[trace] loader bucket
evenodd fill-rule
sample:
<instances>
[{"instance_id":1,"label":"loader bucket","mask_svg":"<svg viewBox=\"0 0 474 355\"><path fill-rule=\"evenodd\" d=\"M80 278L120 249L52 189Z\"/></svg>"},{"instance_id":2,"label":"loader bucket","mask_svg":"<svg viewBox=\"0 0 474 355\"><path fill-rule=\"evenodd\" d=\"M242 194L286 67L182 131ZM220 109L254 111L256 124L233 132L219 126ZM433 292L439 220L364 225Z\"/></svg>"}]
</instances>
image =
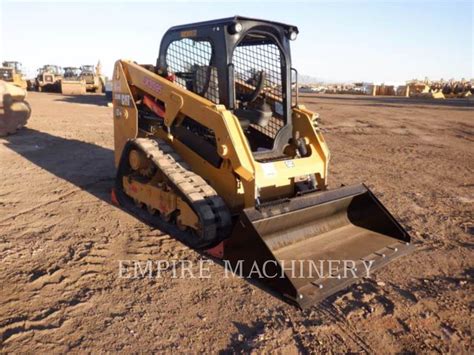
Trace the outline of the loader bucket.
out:
<instances>
[{"instance_id":1,"label":"loader bucket","mask_svg":"<svg viewBox=\"0 0 474 355\"><path fill-rule=\"evenodd\" d=\"M391 260L407 253L411 248L409 235L384 207L365 185L354 185L333 190L307 194L293 198L284 203L277 205L245 209L241 214L230 239L226 241L224 259L233 272L242 277L258 278L269 287L276 290L287 299L298 304L301 308L305 308L340 290L361 278L368 276L375 270Z\"/></svg>"},{"instance_id":2,"label":"loader bucket","mask_svg":"<svg viewBox=\"0 0 474 355\"><path fill-rule=\"evenodd\" d=\"M61 91L63 95L85 95L86 93L86 85L84 81L76 80L62 80L61 83Z\"/></svg>"}]
</instances>

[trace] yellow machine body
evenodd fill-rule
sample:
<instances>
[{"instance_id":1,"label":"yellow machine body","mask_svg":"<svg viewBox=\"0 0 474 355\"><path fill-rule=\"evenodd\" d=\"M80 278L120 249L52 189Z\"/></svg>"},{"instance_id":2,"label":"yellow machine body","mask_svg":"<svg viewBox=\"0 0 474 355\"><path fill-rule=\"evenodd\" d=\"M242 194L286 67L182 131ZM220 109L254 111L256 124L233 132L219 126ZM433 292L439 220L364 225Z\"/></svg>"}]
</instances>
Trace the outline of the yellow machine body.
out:
<instances>
[{"instance_id":1,"label":"yellow machine body","mask_svg":"<svg viewBox=\"0 0 474 355\"><path fill-rule=\"evenodd\" d=\"M113 77L113 105L115 164L117 168L116 193L121 204L145 221L153 223L157 211L166 224L156 224L168 228L169 223L175 223L179 230L192 230L202 237L206 235L203 229L213 235L206 245L212 255L222 258L233 267L241 266L244 273L273 264L269 272L283 277L259 277L261 282L278 292L285 299L305 308L364 276L362 264L369 262L373 270L410 251L410 236L365 185L346 186L335 190L327 190L330 154L325 140L318 126L317 115L297 103L289 105L290 88L289 77L290 71L288 39L298 32L296 27L273 22L236 17L171 28L165 36L157 65L139 65L129 60L116 61ZM203 46L198 37L205 39L216 35L216 47L225 53L215 57L220 83L224 82L238 94L215 98L208 89L215 86L213 66L186 65L189 72L166 72L166 50L173 47L174 41L185 39L184 44L191 43L190 51ZM220 62L226 52L229 58L243 51L253 54L257 44L276 52L271 41L279 35L282 53L287 59L284 77L288 79L271 83L273 73L266 63L256 65L260 70L244 70L251 78L242 79L232 65ZM276 158L255 148L251 129L261 129L269 126L282 117L277 108L286 107L290 120L277 132L286 134ZM338 261L338 267L314 275L311 265L321 265L330 260ZM191 133L200 136L212 136L211 150L205 150L204 143L192 144ZM246 120L253 104L257 113L249 125ZM260 53L256 56L235 64L248 63L266 57ZM248 105L232 107L235 95L239 105L247 99ZM142 207L146 207L153 218L144 217ZM227 40L219 43L219 36L227 36ZM347 279L347 265L353 266ZM198 76L202 72L206 73L204 80ZM219 103L228 100L229 106ZM270 34L265 39L265 29Z\"/></svg>"},{"instance_id":2,"label":"yellow machine body","mask_svg":"<svg viewBox=\"0 0 474 355\"><path fill-rule=\"evenodd\" d=\"M80 78L76 80L69 79L65 79L61 80L61 93L64 95L84 95L87 93L85 80L84 80Z\"/></svg>"},{"instance_id":3,"label":"yellow machine body","mask_svg":"<svg viewBox=\"0 0 474 355\"><path fill-rule=\"evenodd\" d=\"M218 152L224 161L220 168L215 168L195 152L182 144L164 131L157 132L157 136L167 140L192 167L193 171L204 177L226 201L232 210L239 210L246 207L254 207L256 198L260 197L262 202L290 195L293 191L295 180L302 176L315 175L320 189L326 189L329 152L322 134L315 126L314 114L301 105L293 109L293 129L300 134L311 148L312 154L306 158L294 159L290 156L286 160L267 163L258 162L254 159L250 148L237 118L222 105L217 105L194 93L175 85L166 79L130 61L118 61L115 66L114 79L114 118L115 158L116 166L119 163L125 143L130 139L146 135L138 130L138 112L131 89L141 90L164 102L166 107L165 125L169 127L184 116L188 116L214 131L218 147ZM258 190L261 195L256 195Z\"/></svg>"}]
</instances>

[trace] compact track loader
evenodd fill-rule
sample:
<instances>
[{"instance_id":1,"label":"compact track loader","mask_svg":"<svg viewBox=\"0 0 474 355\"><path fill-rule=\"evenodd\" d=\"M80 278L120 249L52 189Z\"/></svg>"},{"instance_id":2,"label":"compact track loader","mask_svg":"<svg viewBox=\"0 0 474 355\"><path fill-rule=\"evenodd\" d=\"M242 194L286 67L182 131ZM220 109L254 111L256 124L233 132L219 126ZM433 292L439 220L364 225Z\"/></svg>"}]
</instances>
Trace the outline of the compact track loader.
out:
<instances>
[{"instance_id":1,"label":"compact track loader","mask_svg":"<svg viewBox=\"0 0 474 355\"><path fill-rule=\"evenodd\" d=\"M26 90L16 86L14 84L0 80L0 137L15 133L19 129L25 125L31 114L31 110L30 106L26 100Z\"/></svg>"},{"instance_id":2,"label":"compact track loader","mask_svg":"<svg viewBox=\"0 0 474 355\"><path fill-rule=\"evenodd\" d=\"M291 67L290 40L295 40L299 30L295 26L237 16L224 19L173 27L163 37L156 65L139 65L129 60L118 60L115 65L113 81L113 108L116 175L116 183L112 196L113 200L143 220L169 233L188 245L220 258L240 276L258 277L263 284L301 307L306 307L343 288L366 274L366 262L371 266L371 271L410 250L410 236L365 185L346 186L335 190L327 190L329 151L318 125L317 116L298 103L297 94L292 95L292 90L297 88L297 72ZM333 260L329 268L323 265Z\"/></svg>"}]
</instances>

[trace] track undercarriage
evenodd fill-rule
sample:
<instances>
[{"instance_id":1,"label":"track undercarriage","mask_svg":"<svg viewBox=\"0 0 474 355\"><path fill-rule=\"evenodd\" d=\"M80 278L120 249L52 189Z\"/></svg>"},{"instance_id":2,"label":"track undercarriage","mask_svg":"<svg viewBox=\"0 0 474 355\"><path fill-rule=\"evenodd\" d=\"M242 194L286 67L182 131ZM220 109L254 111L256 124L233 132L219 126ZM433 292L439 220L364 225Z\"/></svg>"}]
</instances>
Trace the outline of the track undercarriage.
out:
<instances>
[{"instance_id":1,"label":"track undercarriage","mask_svg":"<svg viewBox=\"0 0 474 355\"><path fill-rule=\"evenodd\" d=\"M202 178L191 171L189 167L171 147L162 140L156 139L138 138L128 143L124 156L119 166L116 183L116 192L122 204L129 207L133 204L135 210L141 210L140 214L147 213L146 219L167 229L178 230L180 239L188 245L197 248L211 247L221 241L223 236L228 235L232 224L230 213L221 197Z\"/></svg>"}]
</instances>

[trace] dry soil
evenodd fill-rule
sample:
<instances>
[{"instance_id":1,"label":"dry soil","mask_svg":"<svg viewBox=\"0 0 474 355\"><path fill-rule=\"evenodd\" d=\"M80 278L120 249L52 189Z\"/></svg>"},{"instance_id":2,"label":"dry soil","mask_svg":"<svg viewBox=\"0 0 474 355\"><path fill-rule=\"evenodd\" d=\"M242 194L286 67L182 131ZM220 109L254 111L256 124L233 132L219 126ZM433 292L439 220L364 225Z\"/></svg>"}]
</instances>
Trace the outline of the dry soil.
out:
<instances>
[{"instance_id":1,"label":"dry soil","mask_svg":"<svg viewBox=\"0 0 474 355\"><path fill-rule=\"evenodd\" d=\"M170 269L154 280L119 278L119 260L199 260L203 256L158 231L152 229L110 203L110 191L114 180L112 111L101 96L65 97L56 94L32 93L28 96L34 113L24 130L0 140L0 346L1 352L96 351L200 351L225 352L278 351L283 353L315 351L320 352L397 352L401 351L472 352L474 255L473 251L474 155L473 100L426 100L326 95L302 96L302 101L311 109L321 114L320 125L331 150L330 187L364 181L411 234L416 245L416 252L390 264L378 272L306 311L300 311L245 280L226 277L221 265L210 265L210 279L173 278Z\"/></svg>"}]
</instances>

